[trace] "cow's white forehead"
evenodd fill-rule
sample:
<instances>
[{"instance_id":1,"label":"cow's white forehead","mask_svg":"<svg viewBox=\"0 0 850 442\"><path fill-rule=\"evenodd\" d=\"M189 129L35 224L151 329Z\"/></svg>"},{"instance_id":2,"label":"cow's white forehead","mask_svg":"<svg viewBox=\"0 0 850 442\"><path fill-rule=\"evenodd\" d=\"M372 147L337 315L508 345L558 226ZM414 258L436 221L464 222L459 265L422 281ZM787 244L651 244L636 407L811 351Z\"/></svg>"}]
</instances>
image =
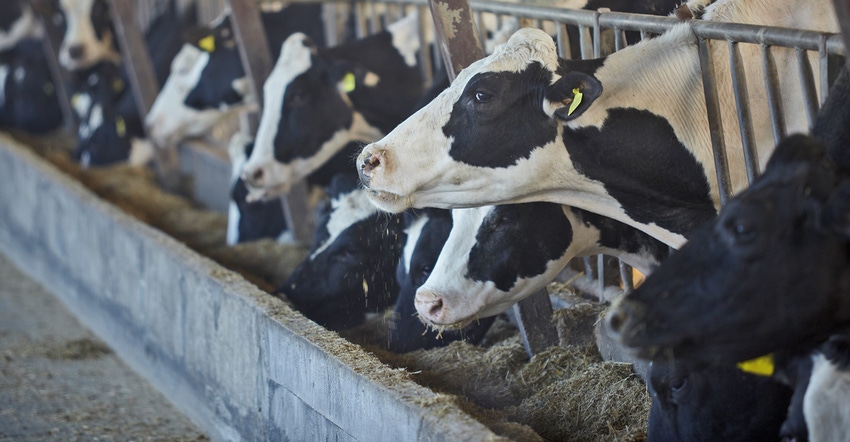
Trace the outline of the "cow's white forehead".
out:
<instances>
[{"instance_id":1,"label":"cow's white forehead","mask_svg":"<svg viewBox=\"0 0 850 442\"><path fill-rule=\"evenodd\" d=\"M78 18L88 15L90 11L95 0L61 0L60 4L64 11L68 14L72 14Z\"/></svg>"},{"instance_id":2,"label":"cow's white forehead","mask_svg":"<svg viewBox=\"0 0 850 442\"><path fill-rule=\"evenodd\" d=\"M206 61L201 60L204 66L205 66L209 58L209 53L198 48L191 44L185 43L172 61L171 66L171 75L175 74L186 73L192 69L201 59L205 59ZM207 57L203 57L205 53Z\"/></svg>"},{"instance_id":3,"label":"cow's white forehead","mask_svg":"<svg viewBox=\"0 0 850 442\"><path fill-rule=\"evenodd\" d=\"M295 33L286 39L282 46L280 55L275 65L264 86L264 91L266 98L270 95L279 93L282 96L286 86L295 78L308 70L312 64L311 57L314 52L314 47L305 45L309 38L304 33Z\"/></svg>"},{"instance_id":4,"label":"cow's white forehead","mask_svg":"<svg viewBox=\"0 0 850 442\"><path fill-rule=\"evenodd\" d=\"M358 222L376 214L379 210L370 201L365 190L358 189L331 200L331 205L332 211L327 226L329 237L315 252L310 255L310 259L312 260L333 244L340 235L349 227Z\"/></svg>"}]
</instances>

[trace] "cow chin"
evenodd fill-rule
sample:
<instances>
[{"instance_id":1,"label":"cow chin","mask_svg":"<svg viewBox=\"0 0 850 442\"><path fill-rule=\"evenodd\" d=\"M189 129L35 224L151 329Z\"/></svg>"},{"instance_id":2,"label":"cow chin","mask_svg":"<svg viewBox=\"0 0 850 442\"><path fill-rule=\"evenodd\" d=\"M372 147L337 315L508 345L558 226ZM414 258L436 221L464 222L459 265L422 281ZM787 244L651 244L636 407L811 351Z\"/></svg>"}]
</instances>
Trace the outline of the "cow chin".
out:
<instances>
[{"instance_id":1,"label":"cow chin","mask_svg":"<svg viewBox=\"0 0 850 442\"><path fill-rule=\"evenodd\" d=\"M255 188L248 186L248 193L246 197L246 202L253 203L253 202L268 201L285 196L289 191L291 187L289 183L284 183L269 187Z\"/></svg>"},{"instance_id":2,"label":"cow chin","mask_svg":"<svg viewBox=\"0 0 850 442\"><path fill-rule=\"evenodd\" d=\"M409 198L389 192L369 189L368 196L370 201L381 210L390 213L400 213L411 207Z\"/></svg>"}]
</instances>

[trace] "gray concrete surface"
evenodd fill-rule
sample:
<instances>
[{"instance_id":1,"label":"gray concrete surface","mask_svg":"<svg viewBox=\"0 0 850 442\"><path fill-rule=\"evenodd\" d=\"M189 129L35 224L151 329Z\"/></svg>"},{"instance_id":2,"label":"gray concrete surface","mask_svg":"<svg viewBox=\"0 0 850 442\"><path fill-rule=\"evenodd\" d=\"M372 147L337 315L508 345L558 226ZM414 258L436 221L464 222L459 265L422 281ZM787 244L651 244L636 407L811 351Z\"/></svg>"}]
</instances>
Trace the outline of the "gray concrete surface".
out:
<instances>
[{"instance_id":1,"label":"gray concrete surface","mask_svg":"<svg viewBox=\"0 0 850 442\"><path fill-rule=\"evenodd\" d=\"M201 256L166 235L142 223L104 201L17 142L0 133L0 218L0 248L29 275L55 294L128 365L163 392L213 440L271 440L406 441L503 440L464 412L456 403L410 380L407 374L384 365L375 356L308 320L237 274Z\"/></svg>"},{"instance_id":2,"label":"gray concrete surface","mask_svg":"<svg viewBox=\"0 0 850 442\"><path fill-rule=\"evenodd\" d=\"M101 341L66 309L57 298L24 274L4 255L0 254L0 440L81 441L146 441L200 441L209 439L163 395L128 367Z\"/></svg>"}]
</instances>

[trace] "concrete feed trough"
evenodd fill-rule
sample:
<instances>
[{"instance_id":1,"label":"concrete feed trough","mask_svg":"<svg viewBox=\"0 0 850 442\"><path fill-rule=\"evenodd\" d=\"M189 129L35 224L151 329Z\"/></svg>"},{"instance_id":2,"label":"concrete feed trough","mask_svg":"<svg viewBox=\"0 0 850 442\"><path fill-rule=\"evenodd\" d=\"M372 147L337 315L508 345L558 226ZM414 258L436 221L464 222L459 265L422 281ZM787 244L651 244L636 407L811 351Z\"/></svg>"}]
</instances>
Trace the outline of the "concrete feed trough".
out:
<instances>
[{"instance_id":1,"label":"concrete feed trough","mask_svg":"<svg viewBox=\"0 0 850 442\"><path fill-rule=\"evenodd\" d=\"M407 373L382 364L371 354L310 321L233 272L196 253L174 239L142 223L108 203L10 137L0 133L0 176L5 178L0 190L0 246L18 265L62 299L65 304L137 371L144 375L215 440L499 440L499 436L461 410L453 401L409 380Z\"/></svg>"}]
</instances>

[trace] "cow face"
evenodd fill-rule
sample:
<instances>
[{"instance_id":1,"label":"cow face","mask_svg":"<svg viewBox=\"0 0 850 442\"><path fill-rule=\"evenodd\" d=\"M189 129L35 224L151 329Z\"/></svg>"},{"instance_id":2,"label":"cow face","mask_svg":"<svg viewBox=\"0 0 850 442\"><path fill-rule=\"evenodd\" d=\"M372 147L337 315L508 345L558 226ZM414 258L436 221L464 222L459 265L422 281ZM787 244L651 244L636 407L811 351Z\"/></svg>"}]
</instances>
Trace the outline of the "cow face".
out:
<instances>
[{"instance_id":1,"label":"cow face","mask_svg":"<svg viewBox=\"0 0 850 442\"><path fill-rule=\"evenodd\" d=\"M376 140L408 115L422 93L422 78L416 65L415 52L419 46L416 31L416 14L388 27L387 31L341 46L329 49L318 49L311 39L301 33L292 34L283 44L280 57L264 86L264 109L256 139L256 149L246 165L243 178L252 189L251 199L271 198L286 192L291 184L309 175L337 154L347 144L354 141L367 142Z\"/></svg>"},{"instance_id":2,"label":"cow face","mask_svg":"<svg viewBox=\"0 0 850 442\"><path fill-rule=\"evenodd\" d=\"M650 366L647 383L652 397L647 436L648 440L681 441L708 441L729 440L752 441L758 440L771 441L777 440L791 397L791 389L770 378L742 372L733 365L698 367L681 360L655 361Z\"/></svg>"},{"instance_id":3,"label":"cow face","mask_svg":"<svg viewBox=\"0 0 850 442\"><path fill-rule=\"evenodd\" d=\"M231 138L228 148L232 168L231 181L231 196L229 204L226 241L229 245L266 238L275 238L279 243L289 240L291 236L286 224L281 199L248 203L246 199L248 190L240 175L245 162L253 149L253 139L237 131Z\"/></svg>"},{"instance_id":4,"label":"cow face","mask_svg":"<svg viewBox=\"0 0 850 442\"><path fill-rule=\"evenodd\" d=\"M601 86L592 76L581 74L558 75L558 59L552 38L539 30L526 28L518 31L492 55L465 68L450 87L381 140L364 148L357 161L363 183L372 191L371 198L382 209L396 213L410 207L461 207L519 201L511 199L521 193L539 193L539 188L551 185L545 177L561 177L572 168L557 141L561 117L572 118L585 110L601 91ZM569 111L574 89L582 91L583 99L573 111Z\"/></svg>"},{"instance_id":5,"label":"cow face","mask_svg":"<svg viewBox=\"0 0 850 442\"><path fill-rule=\"evenodd\" d=\"M197 30L192 33L192 43L186 43L172 61L170 73L145 120L149 135L157 145L164 146L172 144L184 138L204 136L219 121L254 99L248 95L250 90L230 25L229 17L225 17L213 30Z\"/></svg>"},{"instance_id":6,"label":"cow face","mask_svg":"<svg viewBox=\"0 0 850 442\"><path fill-rule=\"evenodd\" d=\"M684 247L674 254L635 291L619 300L608 317L612 330L619 332L621 341L645 358L681 357L725 363L745 360L825 336L837 325L850 322L850 263L847 246L847 222L850 211L850 182L841 179L818 142L800 135L788 138L778 146L765 171L750 188L731 200L723 209L718 219L695 232Z\"/></svg>"},{"instance_id":7,"label":"cow face","mask_svg":"<svg viewBox=\"0 0 850 442\"><path fill-rule=\"evenodd\" d=\"M368 200L363 191L357 188L356 177L340 175L333 180L328 192L331 198L330 207L318 217L313 246L310 254L294 271L280 289L286 296L304 315L322 325L334 329L346 328L364 322L366 313L381 311L392 305L395 300L398 288L394 277L396 265L404 240L400 218L380 213Z\"/></svg>"},{"instance_id":8,"label":"cow face","mask_svg":"<svg viewBox=\"0 0 850 442\"><path fill-rule=\"evenodd\" d=\"M74 71L88 68L101 61L120 62L120 58L114 37L114 31L108 7L107 0L60 0L60 8L65 17L66 31L60 48L59 61L66 69Z\"/></svg>"}]
</instances>

